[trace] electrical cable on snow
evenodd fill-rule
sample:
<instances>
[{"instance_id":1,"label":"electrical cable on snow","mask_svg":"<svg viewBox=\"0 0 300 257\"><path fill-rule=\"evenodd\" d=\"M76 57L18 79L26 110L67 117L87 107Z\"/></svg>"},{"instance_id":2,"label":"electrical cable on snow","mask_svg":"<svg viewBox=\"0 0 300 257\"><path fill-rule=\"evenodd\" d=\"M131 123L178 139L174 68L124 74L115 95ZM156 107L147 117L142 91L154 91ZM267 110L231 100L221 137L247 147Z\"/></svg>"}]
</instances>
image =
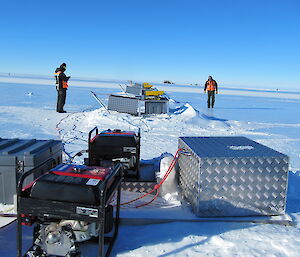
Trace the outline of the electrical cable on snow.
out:
<instances>
[{"instance_id":1,"label":"electrical cable on snow","mask_svg":"<svg viewBox=\"0 0 300 257\"><path fill-rule=\"evenodd\" d=\"M141 124L142 122L145 127L143 130L145 132L149 132L151 129L146 122L144 118L146 117L140 116L142 117L138 117L138 124L134 124L136 123L132 122L136 120L131 121L127 119L128 120L124 120L132 126L138 128L142 128L142 124ZM57 125L63 121L63 119L68 118L71 114L69 114L69 115L65 117L61 120L59 122ZM119 85L125 93L126 93L124 89L123 89L121 85ZM75 113L72 113L74 114L81 113L79 112ZM88 110L84 110L83 112L87 111ZM94 92L91 93L95 94ZM175 99L174 101L176 102ZM104 108L107 110L105 107ZM74 130L73 128L72 130ZM103 108L103 105L102 106Z\"/></svg>"},{"instance_id":2,"label":"electrical cable on snow","mask_svg":"<svg viewBox=\"0 0 300 257\"><path fill-rule=\"evenodd\" d=\"M158 196L160 187L164 182L168 176L175 166L177 162L178 158L177 154L179 150L178 150L175 155L169 167L162 180L156 185L154 187L152 190L141 196L128 202L123 203L120 205L126 205L141 199L145 197L150 194L156 190L157 190L156 194L152 200L146 203L139 205L135 206L135 208L137 208L145 206L153 202Z\"/></svg>"},{"instance_id":3,"label":"electrical cable on snow","mask_svg":"<svg viewBox=\"0 0 300 257\"><path fill-rule=\"evenodd\" d=\"M58 134L62 141L63 151L67 156L68 158L67 162L71 162L77 155L77 153L73 156L65 150L65 145L71 142L68 141L72 140L72 142L76 140L81 140L85 142L87 142L86 140L78 138L77 136L69 138L66 141L64 138L68 132L77 130L76 129L76 125L74 123L72 129L68 131L63 135L60 133L64 130L59 127L64 120L72 116L77 114L81 114L85 117L86 115L83 113L88 111L92 108L90 107L89 107L80 112L77 112L71 113L66 116L62 117L56 125L56 127L55 127L58 133Z\"/></svg>"},{"instance_id":4,"label":"electrical cable on snow","mask_svg":"<svg viewBox=\"0 0 300 257\"><path fill-rule=\"evenodd\" d=\"M78 114L82 114L84 118L87 115L83 114L92 108L90 107L81 112L77 112L71 113L64 117L62 117L56 125L56 129L58 132L59 136L61 139L63 143L63 151L67 157L67 163L68 163L72 162L75 157L78 156L77 153L73 156L72 157L71 153L67 152L65 146L68 144L73 143L73 141L80 140L86 143L88 143L87 140L85 140L76 136L72 136L66 139L65 138L69 132L70 133L76 131L77 126L74 123L72 127L72 128L63 134L64 133L62 133L64 129L61 129L60 126L63 122L66 119L70 118L70 117ZM128 120L123 120L128 123L132 126L136 128L140 127L139 126L135 124L134 124L127 119ZM146 123L141 119L138 120L144 123L148 129L149 130L150 130ZM81 131L78 132L82 133Z\"/></svg>"},{"instance_id":5,"label":"electrical cable on snow","mask_svg":"<svg viewBox=\"0 0 300 257\"><path fill-rule=\"evenodd\" d=\"M134 208L139 208L148 205L154 201L155 200L156 200L159 194L159 191L161 186L165 181L174 168L178 161L178 159L181 154L190 156L190 153L186 151L182 148L179 148L175 154L164 176L161 181L157 184L156 184L152 190L141 196L130 201L119 204L122 205L126 205L132 203L141 199L147 196L156 190L156 194L153 198L153 199L146 203L144 203L140 205L134 206Z\"/></svg>"},{"instance_id":6,"label":"electrical cable on snow","mask_svg":"<svg viewBox=\"0 0 300 257\"><path fill-rule=\"evenodd\" d=\"M161 186L165 181L175 166L178 160L179 155L182 154L187 154L182 150L184 149L178 149L167 171L161 181L156 185L154 187L151 191L139 197L128 202L123 203L120 205L126 205L141 199L145 197L150 194L156 190L156 194L151 201L148 202L134 207L137 208L145 206L151 203L157 198L159 194L159 190ZM81 140L85 142L87 141L76 137L72 137L65 140L63 138L66 134L62 136L61 137L61 133L62 129L59 128L59 126L63 121L64 120L75 114L81 113L85 116L83 113L90 109L89 107L88 109L86 109L81 112L71 113L61 119L56 125L56 127L57 131L63 142L63 151L68 157L68 162L72 162L76 156L80 156L87 150L83 150L77 153L73 156L65 150L65 144L70 143L76 140ZM75 123L70 131L75 131L76 127ZM140 119L148 128L150 130L146 122L141 119ZM131 123L131 125L135 126L137 125L135 125ZM127 122L129 122L128 119Z\"/></svg>"}]
</instances>

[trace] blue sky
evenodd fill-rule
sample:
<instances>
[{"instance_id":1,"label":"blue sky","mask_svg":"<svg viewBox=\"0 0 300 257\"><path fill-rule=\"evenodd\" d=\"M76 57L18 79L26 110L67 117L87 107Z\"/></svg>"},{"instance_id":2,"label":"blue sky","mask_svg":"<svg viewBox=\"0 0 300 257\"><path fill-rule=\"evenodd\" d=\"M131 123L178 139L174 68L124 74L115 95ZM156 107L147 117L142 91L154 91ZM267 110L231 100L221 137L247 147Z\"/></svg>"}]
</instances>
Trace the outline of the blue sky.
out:
<instances>
[{"instance_id":1,"label":"blue sky","mask_svg":"<svg viewBox=\"0 0 300 257\"><path fill-rule=\"evenodd\" d=\"M62 62L66 62L68 66L68 74L72 76L149 81L171 80L177 82L204 83L208 75L212 75L221 85L247 87L277 88L286 89L290 88L299 89L300 83L300 1L254 0L250 1L216 0L197 1L183 0L150 0L68 1L25 0L15 1L1 1L0 23L1 27L0 54L0 72L9 72L52 75L54 69Z\"/></svg>"}]
</instances>

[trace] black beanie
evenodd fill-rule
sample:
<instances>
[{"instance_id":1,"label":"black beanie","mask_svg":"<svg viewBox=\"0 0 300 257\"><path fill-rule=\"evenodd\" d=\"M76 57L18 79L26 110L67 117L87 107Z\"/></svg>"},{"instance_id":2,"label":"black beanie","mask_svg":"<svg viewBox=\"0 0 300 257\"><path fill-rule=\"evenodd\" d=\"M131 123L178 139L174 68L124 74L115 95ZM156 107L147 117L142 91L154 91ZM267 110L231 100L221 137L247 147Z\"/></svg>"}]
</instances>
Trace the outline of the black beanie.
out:
<instances>
[{"instance_id":1,"label":"black beanie","mask_svg":"<svg viewBox=\"0 0 300 257\"><path fill-rule=\"evenodd\" d=\"M66 63L62 63L60 66L60 68L66 68Z\"/></svg>"}]
</instances>

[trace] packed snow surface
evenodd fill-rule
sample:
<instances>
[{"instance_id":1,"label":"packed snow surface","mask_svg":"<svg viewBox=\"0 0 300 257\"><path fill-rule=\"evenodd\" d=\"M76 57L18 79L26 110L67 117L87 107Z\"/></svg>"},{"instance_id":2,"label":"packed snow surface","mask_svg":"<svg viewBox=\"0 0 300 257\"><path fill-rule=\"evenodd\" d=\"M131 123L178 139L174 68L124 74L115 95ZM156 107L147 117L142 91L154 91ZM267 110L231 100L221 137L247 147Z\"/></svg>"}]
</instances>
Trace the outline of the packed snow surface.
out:
<instances>
[{"instance_id":1,"label":"packed snow surface","mask_svg":"<svg viewBox=\"0 0 300 257\"><path fill-rule=\"evenodd\" d=\"M101 130L110 129L134 130L141 129L141 159L148 160L164 155L175 154L178 147L178 136L245 136L285 154L290 157L290 164L287 212L293 219L294 226L287 226L271 224L262 224L222 222L176 222L161 224L135 225L122 224L111 256L162 256L300 256L300 124L299 120L300 106L299 92L288 92L282 93L274 91L226 89L222 90L222 85L216 99L215 109L207 109L203 87L172 85L157 87L166 91L170 98L170 114L154 115L138 117L106 110L99 105L91 95L90 90L94 91L106 104L110 93L117 93L122 90L117 83L81 81L70 85L67 95L66 109L69 113L61 114L55 113L56 97L55 87L48 80L20 79L14 81L10 78L4 78L0 84L1 93L0 112L0 138L45 139L61 139L64 143L67 159L81 150L87 149L87 133L96 126ZM10 231L4 234L0 232L0 256L15 256L15 233ZM164 200L177 203L176 187L170 183L162 194ZM11 206L0 205L0 211L10 211ZM171 160L165 157L161 166L168 166ZM83 157L73 159L78 163L82 163ZM158 210L156 215L163 215L163 211Z\"/></svg>"}]
</instances>

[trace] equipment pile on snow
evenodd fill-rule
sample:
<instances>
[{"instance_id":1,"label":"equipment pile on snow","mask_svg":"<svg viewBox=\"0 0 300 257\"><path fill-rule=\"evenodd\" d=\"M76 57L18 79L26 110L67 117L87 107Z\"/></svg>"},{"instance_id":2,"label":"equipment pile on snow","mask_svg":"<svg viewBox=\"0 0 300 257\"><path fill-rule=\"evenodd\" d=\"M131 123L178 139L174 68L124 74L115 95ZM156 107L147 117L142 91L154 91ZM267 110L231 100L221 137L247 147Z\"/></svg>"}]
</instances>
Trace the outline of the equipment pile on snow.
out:
<instances>
[{"instance_id":1,"label":"equipment pile on snow","mask_svg":"<svg viewBox=\"0 0 300 257\"><path fill-rule=\"evenodd\" d=\"M165 91L160 91L158 90L148 83L138 84L140 83L134 83L136 84L126 86L125 95L118 95L112 94L109 96L108 109L111 110L135 115L148 114L159 114L168 113L169 111L168 103L168 99L165 95Z\"/></svg>"},{"instance_id":2,"label":"equipment pile on snow","mask_svg":"<svg viewBox=\"0 0 300 257\"><path fill-rule=\"evenodd\" d=\"M155 175L153 170L146 175L140 157L140 149L141 137L140 132L113 130L109 129L99 133L96 127L88 133L88 157L83 165L61 163L61 142L48 141L43 143L35 140L27 142L20 141L18 147L13 147L1 155L2 160L6 156L32 146L25 154L24 162L33 159L32 154L41 161L35 162L34 168L27 171L23 169L16 178L19 182L17 190L17 239L18 257L27 256L35 257L42 256L66 256L70 257L81 256L81 246L83 242L90 243L96 240L98 247L98 256L109 256L117 236L120 219L120 205L134 202L150 195L152 200L134 207L142 207L155 201L159 195L167 196L168 187L176 191L179 185L182 200L188 201L197 217L220 217L274 215L281 215L285 213L289 158L285 155L244 137L180 137L177 151L165 173L161 174L159 182L155 182ZM22 225L33 226L33 244L25 254L22 253L23 236ZM141 196L128 202L121 203L121 190L138 191L142 187L147 188L147 184L149 189ZM178 181L175 187L167 182L164 190L162 185L171 173L170 181ZM0 150L12 145L12 141L1 141ZM12 202L13 197L9 196L3 200ZM33 146L38 142L38 147Z\"/></svg>"}]
</instances>

